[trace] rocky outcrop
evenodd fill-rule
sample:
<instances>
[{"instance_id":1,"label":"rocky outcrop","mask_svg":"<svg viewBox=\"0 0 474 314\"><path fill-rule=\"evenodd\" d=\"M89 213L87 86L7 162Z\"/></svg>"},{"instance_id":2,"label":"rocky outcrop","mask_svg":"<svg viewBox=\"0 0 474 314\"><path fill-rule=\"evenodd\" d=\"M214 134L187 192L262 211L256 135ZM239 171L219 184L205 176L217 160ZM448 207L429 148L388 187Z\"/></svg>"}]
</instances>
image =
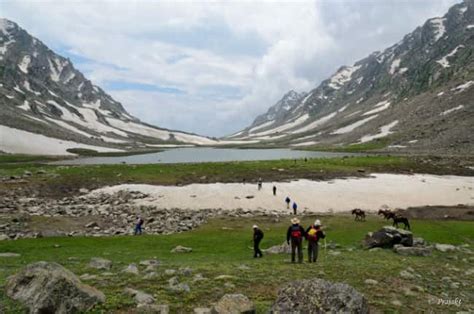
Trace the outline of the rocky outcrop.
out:
<instances>
[{"instance_id":1,"label":"rocky outcrop","mask_svg":"<svg viewBox=\"0 0 474 314\"><path fill-rule=\"evenodd\" d=\"M81 283L77 276L57 263L38 262L27 266L18 273L7 280L6 287L6 294L11 298L20 302L29 308L30 313L77 313L87 311L97 304L105 301L105 295L98 290L90 286Z\"/></svg>"},{"instance_id":2,"label":"rocky outcrop","mask_svg":"<svg viewBox=\"0 0 474 314\"><path fill-rule=\"evenodd\" d=\"M226 294L220 299L214 307L212 312L220 314L251 314L256 313L254 304L249 298L242 294Z\"/></svg>"},{"instance_id":3,"label":"rocky outcrop","mask_svg":"<svg viewBox=\"0 0 474 314\"><path fill-rule=\"evenodd\" d=\"M280 289L277 299L272 306L270 312L275 314L290 313L369 313L368 304L366 298L352 287L343 283L334 283L321 279L305 280L292 282Z\"/></svg>"},{"instance_id":4,"label":"rocky outcrop","mask_svg":"<svg viewBox=\"0 0 474 314\"><path fill-rule=\"evenodd\" d=\"M290 245L288 245L286 241L280 245L276 245L262 251L266 252L264 253L273 254L289 254L291 253L291 249Z\"/></svg>"},{"instance_id":5,"label":"rocky outcrop","mask_svg":"<svg viewBox=\"0 0 474 314\"><path fill-rule=\"evenodd\" d=\"M413 246L413 234L409 231L398 229L390 226L386 226L379 230L379 231L367 234L363 242L364 246L369 249L374 247L391 248L396 244L400 244L404 246Z\"/></svg>"}]
</instances>

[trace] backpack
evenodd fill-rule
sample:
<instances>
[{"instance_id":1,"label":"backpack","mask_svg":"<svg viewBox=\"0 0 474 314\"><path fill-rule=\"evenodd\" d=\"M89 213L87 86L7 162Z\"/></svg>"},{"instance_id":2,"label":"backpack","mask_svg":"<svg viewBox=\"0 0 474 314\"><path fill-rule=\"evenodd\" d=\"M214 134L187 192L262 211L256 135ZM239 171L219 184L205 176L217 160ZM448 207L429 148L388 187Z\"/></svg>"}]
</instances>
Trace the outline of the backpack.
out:
<instances>
[{"instance_id":1,"label":"backpack","mask_svg":"<svg viewBox=\"0 0 474 314\"><path fill-rule=\"evenodd\" d=\"M295 226L292 226L291 229L291 238L298 239L302 238L302 235L301 230L299 225Z\"/></svg>"},{"instance_id":2,"label":"backpack","mask_svg":"<svg viewBox=\"0 0 474 314\"><path fill-rule=\"evenodd\" d=\"M140 218L138 223L139 225L143 225L144 221L144 220Z\"/></svg>"},{"instance_id":3,"label":"backpack","mask_svg":"<svg viewBox=\"0 0 474 314\"><path fill-rule=\"evenodd\" d=\"M318 230L313 226L312 225L307 234L308 236L308 240L312 240L316 241L317 239L317 234Z\"/></svg>"}]
</instances>

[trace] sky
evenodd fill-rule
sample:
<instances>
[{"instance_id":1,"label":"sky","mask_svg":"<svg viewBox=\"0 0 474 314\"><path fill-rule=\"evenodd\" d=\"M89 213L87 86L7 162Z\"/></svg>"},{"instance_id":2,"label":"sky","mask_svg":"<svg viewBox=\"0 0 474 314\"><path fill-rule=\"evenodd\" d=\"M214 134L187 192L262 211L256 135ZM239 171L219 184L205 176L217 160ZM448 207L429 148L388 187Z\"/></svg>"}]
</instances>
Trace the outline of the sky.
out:
<instances>
[{"instance_id":1,"label":"sky","mask_svg":"<svg viewBox=\"0 0 474 314\"><path fill-rule=\"evenodd\" d=\"M66 57L93 82L123 104L126 110L143 121L162 127L218 137L233 133L244 128L276 102L289 90L310 91L335 72L341 65L349 65L375 51L387 48L430 18L444 15L448 8L461 0L326 0L304 1L212 1L80 0L0 0L0 15L17 23L56 52Z\"/></svg>"}]
</instances>

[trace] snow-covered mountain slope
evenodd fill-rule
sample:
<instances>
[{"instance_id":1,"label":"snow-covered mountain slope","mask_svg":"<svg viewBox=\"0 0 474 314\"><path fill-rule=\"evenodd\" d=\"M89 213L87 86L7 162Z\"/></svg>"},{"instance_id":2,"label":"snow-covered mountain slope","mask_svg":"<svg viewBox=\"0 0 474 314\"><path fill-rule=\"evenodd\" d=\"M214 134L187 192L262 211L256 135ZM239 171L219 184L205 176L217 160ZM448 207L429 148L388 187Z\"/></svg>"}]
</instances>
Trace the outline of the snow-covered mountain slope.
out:
<instances>
[{"instance_id":1,"label":"snow-covered mountain slope","mask_svg":"<svg viewBox=\"0 0 474 314\"><path fill-rule=\"evenodd\" d=\"M343 66L333 75L290 106L288 110L280 111L279 118L271 123L263 117L272 117L276 106L271 107L267 114L258 117L251 126L235 134L231 139L240 140L259 140L262 145L311 146L337 146L363 143L391 150L408 150L415 151L464 153L474 151L474 74L474 0L467 0L462 3L455 5L443 16L430 19L397 43L381 52L375 52L351 66Z\"/></svg>"},{"instance_id":2,"label":"snow-covered mountain slope","mask_svg":"<svg viewBox=\"0 0 474 314\"><path fill-rule=\"evenodd\" d=\"M7 127L0 129L0 152L38 153L33 142L38 138L32 135L40 135L48 140L43 143L56 143L67 141L68 145L51 145L50 151L47 144L43 145L42 153L66 153L66 149L56 149L60 147L74 148L72 143L78 143L75 147L105 147L122 150L147 147L147 145L177 145L181 144L208 145L217 144L215 140L192 134L159 128L144 123L127 113L123 106L104 91L87 80L82 73L75 69L71 61L55 53L12 21L0 18L0 125ZM13 146L11 137L23 137ZM10 131L15 128L18 132Z\"/></svg>"}]
</instances>

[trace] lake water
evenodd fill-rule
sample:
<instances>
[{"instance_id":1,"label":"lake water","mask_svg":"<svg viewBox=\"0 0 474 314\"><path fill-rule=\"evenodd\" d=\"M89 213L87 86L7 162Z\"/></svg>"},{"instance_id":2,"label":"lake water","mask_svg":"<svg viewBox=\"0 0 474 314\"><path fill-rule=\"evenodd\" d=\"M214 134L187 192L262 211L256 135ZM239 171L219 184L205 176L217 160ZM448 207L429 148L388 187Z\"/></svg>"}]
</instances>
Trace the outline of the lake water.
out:
<instances>
[{"instance_id":1,"label":"lake water","mask_svg":"<svg viewBox=\"0 0 474 314\"><path fill-rule=\"evenodd\" d=\"M70 165L93 164L118 164L122 163L133 164L177 163L190 163L213 162L266 160L292 159L313 158L326 158L359 155L357 154L308 151L285 149L235 149L213 148L176 148L166 150L162 152L128 156L116 157L95 157L81 158L56 162L53 164L66 164Z\"/></svg>"}]
</instances>

